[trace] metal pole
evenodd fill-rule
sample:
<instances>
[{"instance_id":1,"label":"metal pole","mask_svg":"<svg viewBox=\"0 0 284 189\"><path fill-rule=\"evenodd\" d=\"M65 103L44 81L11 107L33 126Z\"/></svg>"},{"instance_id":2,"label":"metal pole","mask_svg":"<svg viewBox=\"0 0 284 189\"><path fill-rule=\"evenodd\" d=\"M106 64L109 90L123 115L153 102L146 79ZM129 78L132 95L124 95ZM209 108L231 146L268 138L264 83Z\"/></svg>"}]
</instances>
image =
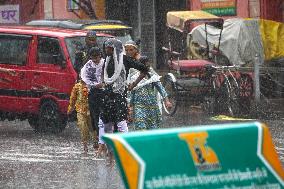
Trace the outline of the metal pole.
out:
<instances>
[{"instance_id":1,"label":"metal pole","mask_svg":"<svg viewBox=\"0 0 284 189\"><path fill-rule=\"evenodd\" d=\"M255 102L258 103L260 102L260 81L259 77L260 71L259 72L260 66L260 61L259 56L257 53L255 56L254 71L254 90L255 98Z\"/></svg>"}]
</instances>

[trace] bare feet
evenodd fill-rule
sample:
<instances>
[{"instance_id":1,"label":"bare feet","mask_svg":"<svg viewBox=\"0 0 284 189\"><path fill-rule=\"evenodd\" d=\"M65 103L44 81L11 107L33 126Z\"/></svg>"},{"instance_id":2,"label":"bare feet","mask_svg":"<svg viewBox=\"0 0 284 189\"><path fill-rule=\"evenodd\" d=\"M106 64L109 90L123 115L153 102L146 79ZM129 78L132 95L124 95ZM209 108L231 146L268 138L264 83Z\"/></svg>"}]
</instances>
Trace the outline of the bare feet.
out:
<instances>
[{"instance_id":1,"label":"bare feet","mask_svg":"<svg viewBox=\"0 0 284 189\"><path fill-rule=\"evenodd\" d=\"M95 157L100 158L104 157L105 156L107 152L106 153L106 148L105 144L99 144L98 151L95 153Z\"/></svg>"},{"instance_id":2,"label":"bare feet","mask_svg":"<svg viewBox=\"0 0 284 189\"><path fill-rule=\"evenodd\" d=\"M108 150L107 155L107 160L106 165L112 167L115 165L115 160L113 152Z\"/></svg>"},{"instance_id":3,"label":"bare feet","mask_svg":"<svg viewBox=\"0 0 284 189\"><path fill-rule=\"evenodd\" d=\"M83 143L83 149L84 153L82 153L86 156L88 153L88 147L87 143Z\"/></svg>"},{"instance_id":4,"label":"bare feet","mask_svg":"<svg viewBox=\"0 0 284 189\"><path fill-rule=\"evenodd\" d=\"M113 155L111 155L111 156L107 158L107 162L106 165L112 167L115 165L115 160Z\"/></svg>"}]
</instances>

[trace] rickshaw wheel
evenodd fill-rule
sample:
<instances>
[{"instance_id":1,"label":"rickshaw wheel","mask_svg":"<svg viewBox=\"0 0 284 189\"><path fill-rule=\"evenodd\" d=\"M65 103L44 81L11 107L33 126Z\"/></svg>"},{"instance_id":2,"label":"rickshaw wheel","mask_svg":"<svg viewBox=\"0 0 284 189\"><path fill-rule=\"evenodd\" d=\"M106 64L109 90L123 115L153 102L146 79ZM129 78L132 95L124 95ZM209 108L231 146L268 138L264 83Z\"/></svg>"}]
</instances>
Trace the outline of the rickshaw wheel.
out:
<instances>
[{"instance_id":1,"label":"rickshaw wheel","mask_svg":"<svg viewBox=\"0 0 284 189\"><path fill-rule=\"evenodd\" d=\"M164 76L166 77L163 80L163 85L168 95L169 100L172 104L172 106L171 108L167 108L164 103L163 101L162 105L163 103L163 108L165 114L166 112L166 115L170 116L174 115L177 109L178 102L177 99L177 91L176 84L172 79L172 78L168 76Z\"/></svg>"},{"instance_id":2,"label":"rickshaw wheel","mask_svg":"<svg viewBox=\"0 0 284 189\"><path fill-rule=\"evenodd\" d=\"M217 112L219 113L223 113L228 114L231 116L236 116L240 114L239 95L239 88L237 83L232 79L225 79L225 80L221 86L221 87L218 94L217 101L218 106L217 109L218 109Z\"/></svg>"},{"instance_id":3,"label":"rickshaw wheel","mask_svg":"<svg viewBox=\"0 0 284 189\"><path fill-rule=\"evenodd\" d=\"M240 91L239 90L240 95L239 102L241 109L244 114L248 114L250 111L251 103L251 99L253 95L253 83L252 79L249 75L245 74L242 74L238 80Z\"/></svg>"}]
</instances>

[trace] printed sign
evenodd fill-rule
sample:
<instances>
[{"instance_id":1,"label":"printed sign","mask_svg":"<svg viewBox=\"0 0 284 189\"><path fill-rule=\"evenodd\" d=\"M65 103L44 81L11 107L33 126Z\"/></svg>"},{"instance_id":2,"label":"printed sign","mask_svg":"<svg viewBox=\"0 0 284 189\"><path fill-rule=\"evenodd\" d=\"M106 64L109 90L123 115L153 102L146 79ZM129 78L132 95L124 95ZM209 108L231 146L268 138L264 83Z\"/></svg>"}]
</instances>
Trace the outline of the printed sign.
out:
<instances>
[{"instance_id":1,"label":"printed sign","mask_svg":"<svg viewBox=\"0 0 284 189\"><path fill-rule=\"evenodd\" d=\"M17 23L19 23L19 5L1 5L0 8L0 23L19 24Z\"/></svg>"},{"instance_id":2,"label":"printed sign","mask_svg":"<svg viewBox=\"0 0 284 189\"><path fill-rule=\"evenodd\" d=\"M104 136L104 140L113 147L117 162L120 169L123 180L127 189L135 189L186 188L227 188L225 189L234 188L275 188L280 189L284 187L284 171L278 158L270 135L267 127L263 124L256 122L251 123L225 124L206 126L157 130L119 134L109 134Z\"/></svg>"},{"instance_id":3,"label":"printed sign","mask_svg":"<svg viewBox=\"0 0 284 189\"><path fill-rule=\"evenodd\" d=\"M236 0L201 0L201 9L212 14L219 16L233 16L237 15L236 10Z\"/></svg>"}]
</instances>

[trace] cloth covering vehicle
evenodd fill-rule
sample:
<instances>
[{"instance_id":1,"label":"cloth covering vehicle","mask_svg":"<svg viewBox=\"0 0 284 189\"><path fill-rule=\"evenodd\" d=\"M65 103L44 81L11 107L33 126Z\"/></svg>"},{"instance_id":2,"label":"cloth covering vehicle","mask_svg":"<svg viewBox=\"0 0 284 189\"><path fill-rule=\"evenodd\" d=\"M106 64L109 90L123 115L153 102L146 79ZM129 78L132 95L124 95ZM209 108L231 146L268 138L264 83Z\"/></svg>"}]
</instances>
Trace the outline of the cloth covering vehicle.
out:
<instances>
[{"instance_id":1,"label":"cloth covering vehicle","mask_svg":"<svg viewBox=\"0 0 284 189\"><path fill-rule=\"evenodd\" d=\"M231 65L239 65L241 66L253 63L255 55L258 54L261 62L269 63L270 59L271 60L279 59L284 57L284 39L283 35L284 31L284 24L277 22L268 20L258 19L250 19L232 18L224 21L222 32L222 37L220 43L220 49L230 61ZM206 46L205 41L206 37L210 48L219 43L218 33L219 34L221 29L211 26L207 26L207 31L205 34L205 25L199 25L192 30L188 35L190 35L192 40L193 41L201 45Z\"/></svg>"},{"instance_id":2,"label":"cloth covering vehicle","mask_svg":"<svg viewBox=\"0 0 284 189\"><path fill-rule=\"evenodd\" d=\"M260 74L260 89L263 96L271 99L284 98L284 74L283 70L284 66L284 24L282 23L269 20L259 19L248 19L234 18L225 20L222 32L222 38L220 42L220 49L230 61L230 65L236 65L242 67L253 67L255 62L255 57L257 54L262 70ZM217 37L220 32L220 29L210 26L207 27L207 31L205 34L205 25L199 25L192 30L188 35L190 35L192 40L200 45L206 45L204 42L206 37L210 48L219 42Z\"/></svg>"}]
</instances>

